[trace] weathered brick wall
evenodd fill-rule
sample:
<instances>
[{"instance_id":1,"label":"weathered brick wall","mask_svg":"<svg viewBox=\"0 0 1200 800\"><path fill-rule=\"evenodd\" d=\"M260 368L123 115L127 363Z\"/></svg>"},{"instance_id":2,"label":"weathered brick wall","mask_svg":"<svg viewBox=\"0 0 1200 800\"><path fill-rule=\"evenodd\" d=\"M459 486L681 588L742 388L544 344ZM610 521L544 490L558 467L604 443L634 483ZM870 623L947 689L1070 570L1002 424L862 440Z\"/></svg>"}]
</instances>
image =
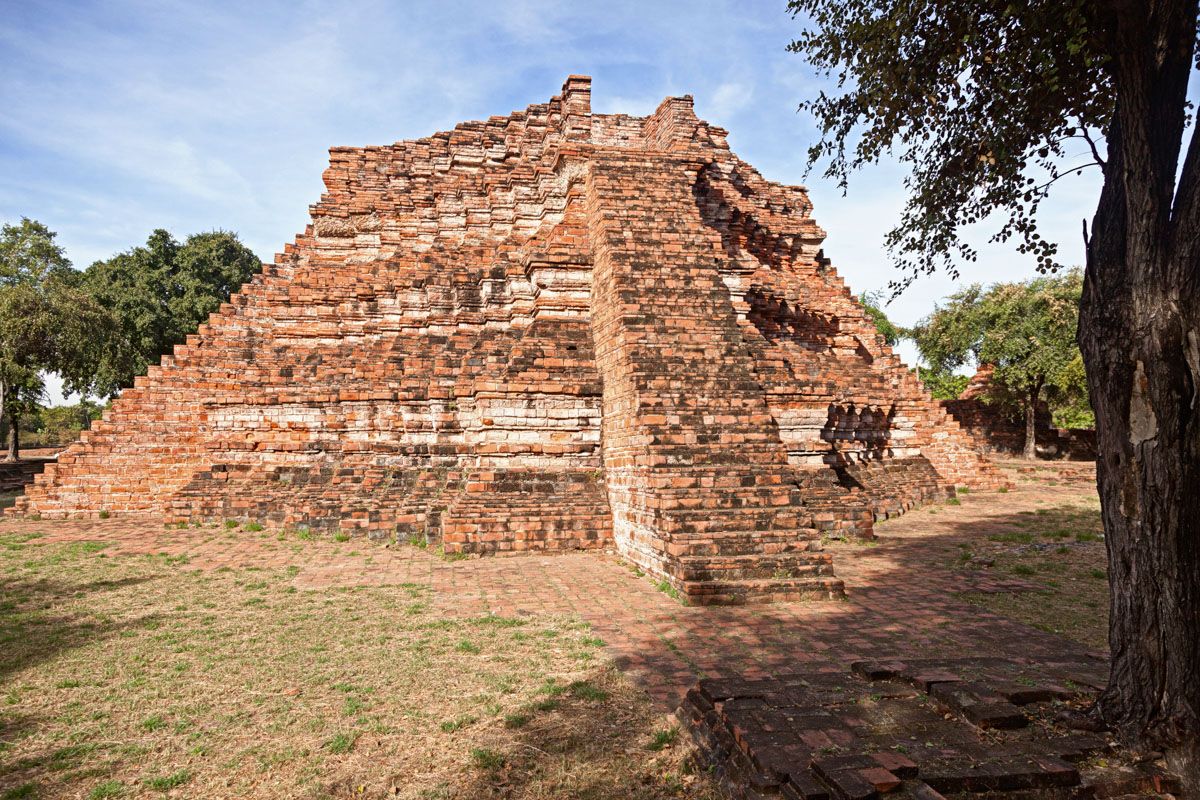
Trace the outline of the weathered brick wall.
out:
<instances>
[{"instance_id":1,"label":"weathered brick wall","mask_svg":"<svg viewBox=\"0 0 1200 800\"><path fill-rule=\"evenodd\" d=\"M873 516L895 513L957 485L992 485L997 475L883 342L824 257L806 190L767 182L728 150L724 131L695 118L690 97L669 98L648 118L590 114L590 80L573 75L550 102L418 140L383 147L335 148L311 226L199 330L132 389L28 491L20 509L49 516L142 512L177 520L235 518L421 538L460 552L596 546L615 539L628 557L704 602L837 591L818 534L838 531L870 536Z\"/></svg>"}]
</instances>

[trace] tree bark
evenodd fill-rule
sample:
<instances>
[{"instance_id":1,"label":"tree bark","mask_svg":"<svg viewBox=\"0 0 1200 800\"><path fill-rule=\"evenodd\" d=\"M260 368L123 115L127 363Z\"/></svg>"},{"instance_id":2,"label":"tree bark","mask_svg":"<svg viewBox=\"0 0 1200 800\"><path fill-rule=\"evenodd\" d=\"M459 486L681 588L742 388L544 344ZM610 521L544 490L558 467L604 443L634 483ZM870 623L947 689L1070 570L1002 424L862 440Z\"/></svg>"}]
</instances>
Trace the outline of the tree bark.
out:
<instances>
[{"instance_id":1,"label":"tree bark","mask_svg":"<svg viewBox=\"0 0 1200 800\"><path fill-rule=\"evenodd\" d=\"M20 447L19 438L19 414L15 412L9 414L8 448L5 461L10 462L14 462L18 460Z\"/></svg>"},{"instance_id":2,"label":"tree bark","mask_svg":"<svg viewBox=\"0 0 1200 800\"><path fill-rule=\"evenodd\" d=\"M1102 719L1134 746L1166 752L1169 767L1183 778L1185 797L1200 797L1200 543L1200 303L1200 146L1194 134L1177 187L1175 178L1184 127L1184 105L1196 34L1197 0L1109 1L1104 21L1117 97L1102 191L1088 248L1079 334L1097 421L1097 477L1109 559L1111 664L1109 684L1095 706Z\"/></svg>"},{"instance_id":3,"label":"tree bark","mask_svg":"<svg viewBox=\"0 0 1200 800\"><path fill-rule=\"evenodd\" d=\"M1036 444L1036 419L1040 390L1040 386L1029 389L1025 401L1025 437L1023 455L1025 459L1036 459L1037 455Z\"/></svg>"}]
</instances>

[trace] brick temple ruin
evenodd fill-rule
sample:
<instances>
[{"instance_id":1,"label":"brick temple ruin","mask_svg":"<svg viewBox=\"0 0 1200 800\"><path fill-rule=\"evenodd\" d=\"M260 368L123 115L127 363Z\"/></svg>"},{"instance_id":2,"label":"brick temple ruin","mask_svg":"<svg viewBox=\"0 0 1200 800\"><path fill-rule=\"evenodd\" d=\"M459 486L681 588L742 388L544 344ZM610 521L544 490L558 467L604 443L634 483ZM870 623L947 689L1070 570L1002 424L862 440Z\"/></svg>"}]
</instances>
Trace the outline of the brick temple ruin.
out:
<instances>
[{"instance_id":1,"label":"brick temple ruin","mask_svg":"<svg viewBox=\"0 0 1200 800\"><path fill-rule=\"evenodd\" d=\"M698 604L836 596L842 588L820 543L825 532L869 536L873 520L963 486L994 486L999 475L887 346L826 259L806 189L768 182L728 149L725 131L696 118L690 97L668 98L648 117L592 113L588 77L571 76L551 101L422 139L383 146L332 149L323 194L304 233L136 386L31 485L15 511L50 517L145 513L172 521L237 520L419 540L455 553L609 547Z\"/></svg>"}]
</instances>

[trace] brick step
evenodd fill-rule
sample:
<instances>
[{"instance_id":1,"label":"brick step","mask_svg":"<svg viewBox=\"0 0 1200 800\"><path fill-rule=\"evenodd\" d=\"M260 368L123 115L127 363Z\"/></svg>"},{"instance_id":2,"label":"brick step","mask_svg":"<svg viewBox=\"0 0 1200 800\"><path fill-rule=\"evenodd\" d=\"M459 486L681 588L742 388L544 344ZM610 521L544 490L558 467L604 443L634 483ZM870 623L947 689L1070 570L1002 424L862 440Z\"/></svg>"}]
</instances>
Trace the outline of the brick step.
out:
<instances>
[{"instance_id":1,"label":"brick step","mask_svg":"<svg viewBox=\"0 0 1200 800\"><path fill-rule=\"evenodd\" d=\"M599 506L575 511L564 511L557 507L545 505L528 505L499 509L495 506L464 506L456 504L445 516L443 530L448 531L452 525L470 525L473 530L486 531L511 528L516 524L524 525L533 530L565 528L575 525L608 518L607 509Z\"/></svg>"},{"instance_id":2,"label":"brick step","mask_svg":"<svg viewBox=\"0 0 1200 800\"><path fill-rule=\"evenodd\" d=\"M660 495L657 500L659 507L670 510L671 514L681 519L705 518L714 519L720 516L735 518L749 514L776 514L801 508L803 504L802 496L797 492L778 491L743 495L717 494L700 494L705 490L698 489L685 493L673 493L664 497Z\"/></svg>"},{"instance_id":3,"label":"brick step","mask_svg":"<svg viewBox=\"0 0 1200 800\"><path fill-rule=\"evenodd\" d=\"M706 490L696 489L689 493L674 493L667 496L655 495L648 507L683 520L728 518L735 519L749 514L772 515L787 513L803 513L803 496L795 492L769 493L761 496L733 497L702 493Z\"/></svg>"},{"instance_id":4,"label":"brick step","mask_svg":"<svg viewBox=\"0 0 1200 800\"><path fill-rule=\"evenodd\" d=\"M820 554L822 549L818 531L814 529L809 531L752 532L708 535L704 541L685 540L687 557L781 556L789 553Z\"/></svg>"},{"instance_id":5,"label":"brick step","mask_svg":"<svg viewBox=\"0 0 1200 800\"><path fill-rule=\"evenodd\" d=\"M564 525L549 524L535 525L528 519L511 520L508 525L498 525L485 529L472 526L470 522L455 520L446 524L441 535L442 548L445 553L484 554L525 551L599 549L612 543L611 526L608 518L597 516L588 523L579 519Z\"/></svg>"},{"instance_id":6,"label":"brick step","mask_svg":"<svg viewBox=\"0 0 1200 800\"><path fill-rule=\"evenodd\" d=\"M688 556L679 560L680 568L674 572L682 581L695 582L766 579L786 579L833 575L832 557L829 553L806 551L794 551L775 555L753 554L733 556L728 555L704 557Z\"/></svg>"},{"instance_id":7,"label":"brick step","mask_svg":"<svg viewBox=\"0 0 1200 800\"><path fill-rule=\"evenodd\" d=\"M550 480L526 484L514 484L507 482L484 482L471 478L463 489L463 502L470 502L472 498L492 496L499 494L510 496L514 502L525 502L534 503L543 502L549 497L560 495L569 495L578 491L587 491L594 487L603 492L603 480L572 480L556 481Z\"/></svg>"},{"instance_id":8,"label":"brick step","mask_svg":"<svg viewBox=\"0 0 1200 800\"><path fill-rule=\"evenodd\" d=\"M675 495L688 496L698 493L722 493L732 492L744 495L754 492L802 491L789 471L769 464L760 469L746 468L744 461L736 461L737 470L713 466L682 466L669 473L650 474L639 481L638 490L661 496ZM619 479L614 484L619 485Z\"/></svg>"},{"instance_id":9,"label":"brick step","mask_svg":"<svg viewBox=\"0 0 1200 800\"><path fill-rule=\"evenodd\" d=\"M741 605L837 599L844 597L844 585L841 579L830 577L791 578L779 579L770 578L745 580L684 582L680 588L690 605Z\"/></svg>"}]
</instances>

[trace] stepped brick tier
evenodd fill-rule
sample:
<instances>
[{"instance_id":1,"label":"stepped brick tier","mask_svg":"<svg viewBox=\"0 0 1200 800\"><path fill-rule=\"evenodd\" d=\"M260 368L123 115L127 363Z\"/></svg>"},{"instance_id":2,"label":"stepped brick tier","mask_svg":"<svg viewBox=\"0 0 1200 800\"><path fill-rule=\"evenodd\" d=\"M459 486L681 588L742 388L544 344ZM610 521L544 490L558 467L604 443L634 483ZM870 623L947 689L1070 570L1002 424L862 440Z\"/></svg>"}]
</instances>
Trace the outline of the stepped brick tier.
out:
<instances>
[{"instance_id":1,"label":"stepped brick tier","mask_svg":"<svg viewBox=\"0 0 1200 800\"><path fill-rule=\"evenodd\" d=\"M873 520L962 486L995 486L1000 477L884 343L820 250L823 239L805 189L770 183L728 149L723 130L696 119L690 97L667 98L650 117L591 113L589 77L572 76L548 103L395 146L332 149L324 193L305 232L157 368L153 368L27 492L20 510L45 516L152 513L177 521L236 519L421 540L455 554L615 545L629 559L700 604L835 595L842 590L820 545L822 533L869 536Z\"/></svg>"}]
</instances>

